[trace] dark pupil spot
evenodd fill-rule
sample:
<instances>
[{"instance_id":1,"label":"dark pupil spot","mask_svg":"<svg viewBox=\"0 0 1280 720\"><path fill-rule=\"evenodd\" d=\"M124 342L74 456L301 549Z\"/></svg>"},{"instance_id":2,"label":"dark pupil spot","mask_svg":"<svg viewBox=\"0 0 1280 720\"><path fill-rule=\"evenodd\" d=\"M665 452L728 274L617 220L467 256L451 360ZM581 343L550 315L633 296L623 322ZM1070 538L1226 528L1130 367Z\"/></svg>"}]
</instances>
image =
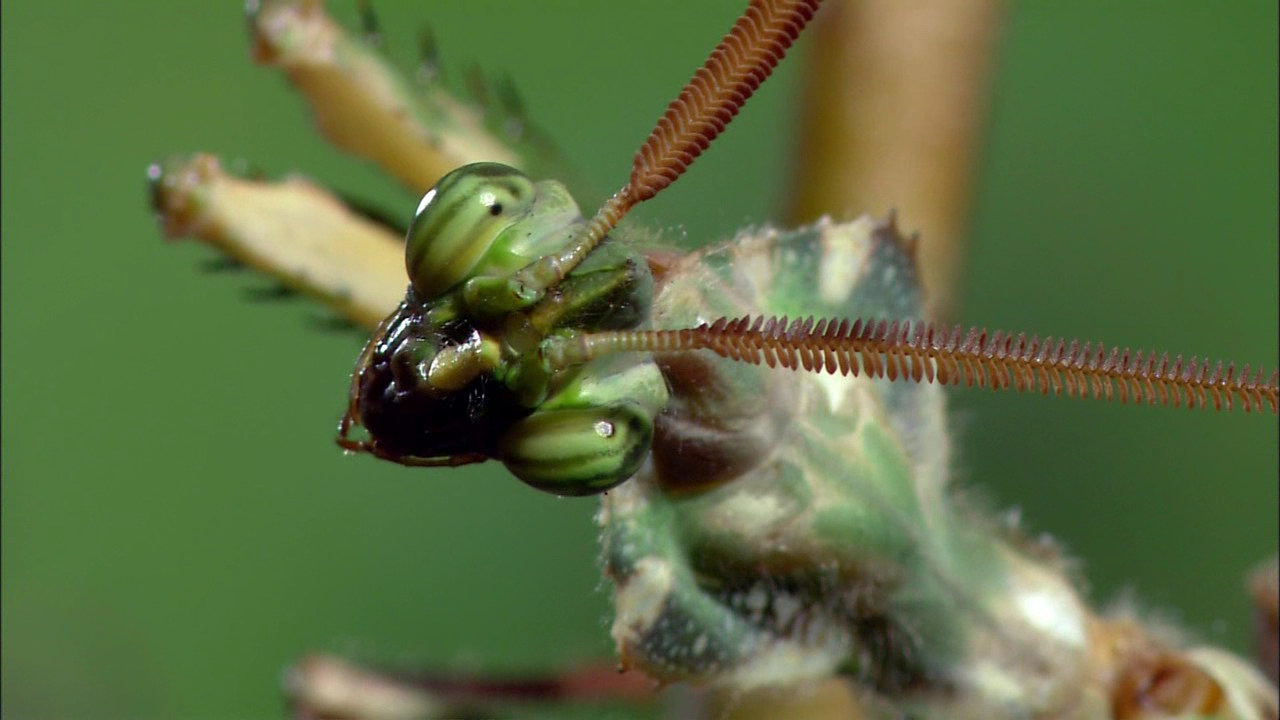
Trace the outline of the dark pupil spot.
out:
<instances>
[{"instance_id":1,"label":"dark pupil spot","mask_svg":"<svg viewBox=\"0 0 1280 720\"><path fill-rule=\"evenodd\" d=\"M501 214L503 210L503 206L499 203L495 203L489 207L489 211L491 215L496 216Z\"/></svg>"}]
</instances>

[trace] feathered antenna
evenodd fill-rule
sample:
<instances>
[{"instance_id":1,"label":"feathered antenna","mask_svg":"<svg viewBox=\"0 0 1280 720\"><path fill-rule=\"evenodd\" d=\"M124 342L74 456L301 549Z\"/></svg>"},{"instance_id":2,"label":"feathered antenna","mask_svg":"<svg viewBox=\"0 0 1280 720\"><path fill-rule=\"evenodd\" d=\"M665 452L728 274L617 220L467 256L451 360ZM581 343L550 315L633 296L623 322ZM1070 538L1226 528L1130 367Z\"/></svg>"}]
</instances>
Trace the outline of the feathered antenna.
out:
<instances>
[{"instance_id":1,"label":"feathered antenna","mask_svg":"<svg viewBox=\"0 0 1280 720\"><path fill-rule=\"evenodd\" d=\"M514 280L538 294L558 283L594 249L632 207L652 197L676 180L722 131L778 63L820 5L820 0L754 0L671 104L635 156L627 184L606 201L587 225L583 234L563 252L545 256L519 271Z\"/></svg>"},{"instance_id":2,"label":"feathered antenna","mask_svg":"<svg viewBox=\"0 0 1280 720\"><path fill-rule=\"evenodd\" d=\"M570 367L603 355L626 351L675 352L705 349L735 361L816 372L970 386L1024 392L1110 399L1128 402L1204 408L1210 401L1215 410L1232 410L1237 403L1246 413L1268 406L1274 414L1278 409L1277 371L1267 379L1261 366L1252 376L1247 364L1237 376L1234 364L1176 357L1171 363L1169 356L1061 339L1031 337L957 326L951 329L925 322L827 319L749 316L735 319L724 318L690 329L587 333L550 342L544 354L552 368Z\"/></svg>"}]
</instances>

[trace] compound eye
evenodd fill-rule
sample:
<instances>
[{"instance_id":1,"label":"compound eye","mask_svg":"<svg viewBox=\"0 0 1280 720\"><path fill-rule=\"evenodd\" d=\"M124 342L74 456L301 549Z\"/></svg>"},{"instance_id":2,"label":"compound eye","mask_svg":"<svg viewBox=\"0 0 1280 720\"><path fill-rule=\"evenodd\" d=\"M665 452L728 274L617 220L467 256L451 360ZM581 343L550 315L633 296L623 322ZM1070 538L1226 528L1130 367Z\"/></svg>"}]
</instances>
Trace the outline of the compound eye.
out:
<instances>
[{"instance_id":1,"label":"compound eye","mask_svg":"<svg viewBox=\"0 0 1280 720\"><path fill-rule=\"evenodd\" d=\"M414 288L427 299L437 297L469 278L501 232L530 209L534 199L534 185L527 176L515 169L498 163L475 163L450 172L423 196L407 234L406 267Z\"/></svg>"},{"instance_id":2,"label":"compound eye","mask_svg":"<svg viewBox=\"0 0 1280 720\"><path fill-rule=\"evenodd\" d=\"M582 496L603 492L625 481L637 471L649 452L653 435L653 424L646 412L631 404L625 403L611 406L538 411L514 424L503 435L498 444L498 457L517 478L538 489L561 496Z\"/></svg>"}]
</instances>

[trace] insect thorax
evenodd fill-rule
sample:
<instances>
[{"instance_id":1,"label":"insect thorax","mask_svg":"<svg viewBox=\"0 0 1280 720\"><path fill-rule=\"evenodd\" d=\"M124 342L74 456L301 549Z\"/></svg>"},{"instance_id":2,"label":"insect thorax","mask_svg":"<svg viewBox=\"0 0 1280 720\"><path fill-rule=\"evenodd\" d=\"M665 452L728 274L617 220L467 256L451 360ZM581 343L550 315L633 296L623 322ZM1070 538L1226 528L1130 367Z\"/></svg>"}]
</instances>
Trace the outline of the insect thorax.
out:
<instances>
[{"instance_id":1,"label":"insect thorax","mask_svg":"<svg viewBox=\"0 0 1280 720\"><path fill-rule=\"evenodd\" d=\"M634 480L608 494L601 514L607 571L617 587L615 637L625 660L660 678L710 681L741 688L819 678L840 668L893 695L926 685L987 693L985 684L1004 682L1031 692L1041 678L1079 679L1084 614L1071 587L981 530L970 515L954 507L945 487L949 458L943 397L938 386L909 386L865 378L817 376L743 366L704 355L658 358L674 394L666 412L658 418L653 459ZM920 312L913 257L893 226L864 220L839 225L827 221L795 231L758 231L690 256L666 280L655 302L655 324L682 327L713 317L756 312L914 317ZM1054 611L1055 632L1037 630L1044 617L1024 617L1012 589L1042 598ZM986 658L980 676L968 677L971 658ZM973 578L989 575L992 591ZM697 475L712 466L717 476Z\"/></svg>"}]
</instances>

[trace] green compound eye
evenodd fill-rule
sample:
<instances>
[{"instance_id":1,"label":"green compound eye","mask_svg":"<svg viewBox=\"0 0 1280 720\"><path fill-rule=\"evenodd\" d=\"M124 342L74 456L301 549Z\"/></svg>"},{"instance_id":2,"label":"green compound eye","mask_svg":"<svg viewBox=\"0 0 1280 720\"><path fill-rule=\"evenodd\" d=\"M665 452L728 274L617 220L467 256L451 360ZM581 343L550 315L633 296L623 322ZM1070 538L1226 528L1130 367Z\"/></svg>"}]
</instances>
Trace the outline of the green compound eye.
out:
<instances>
[{"instance_id":1,"label":"green compound eye","mask_svg":"<svg viewBox=\"0 0 1280 720\"><path fill-rule=\"evenodd\" d=\"M499 456L504 465L519 479L539 490L563 496L582 496L603 492L625 481L636 472L648 453L653 435L652 421L642 409L630 403L606 407L554 410L537 412L515 424L499 442Z\"/></svg>"},{"instance_id":2,"label":"green compound eye","mask_svg":"<svg viewBox=\"0 0 1280 720\"><path fill-rule=\"evenodd\" d=\"M528 177L514 168L496 163L475 163L450 172L423 196L407 234L406 267L414 288L426 298L438 297L469 277L501 232L530 208L535 198L535 187Z\"/></svg>"}]
</instances>

